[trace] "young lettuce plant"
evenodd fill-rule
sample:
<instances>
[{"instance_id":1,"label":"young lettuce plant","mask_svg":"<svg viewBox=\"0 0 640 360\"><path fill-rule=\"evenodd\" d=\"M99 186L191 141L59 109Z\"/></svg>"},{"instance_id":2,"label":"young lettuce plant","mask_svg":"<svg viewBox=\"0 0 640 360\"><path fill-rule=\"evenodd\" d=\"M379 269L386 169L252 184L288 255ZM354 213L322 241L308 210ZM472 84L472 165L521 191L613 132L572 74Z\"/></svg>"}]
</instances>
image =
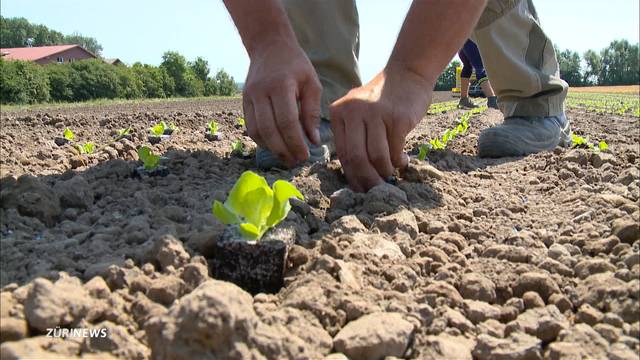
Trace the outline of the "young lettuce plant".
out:
<instances>
[{"instance_id":1,"label":"young lettuce plant","mask_svg":"<svg viewBox=\"0 0 640 360\"><path fill-rule=\"evenodd\" d=\"M304 201L303 195L289 182L282 180L275 181L270 189L264 177L258 175L251 171L245 171L236 182L224 203L216 200L213 205L212 211L215 217L227 225L238 225L241 235L248 240L259 240L266 231L280 223L287 215L291 208L289 201L292 196Z\"/></svg>"},{"instance_id":2,"label":"young lettuce plant","mask_svg":"<svg viewBox=\"0 0 640 360\"><path fill-rule=\"evenodd\" d=\"M597 145L590 142L589 137L585 138L574 133L571 133L571 148L587 148L597 152L598 151L606 151L609 147L607 143L603 140L599 141Z\"/></svg>"},{"instance_id":3,"label":"young lettuce plant","mask_svg":"<svg viewBox=\"0 0 640 360\"><path fill-rule=\"evenodd\" d=\"M238 129L245 127L245 119L243 117L239 117L236 119L236 123L235 127Z\"/></svg>"},{"instance_id":4,"label":"young lettuce plant","mask_svg":"<svg viewBox=\"0 0 640 360\"><path fill-rule=\"evenodd\" d=\"M127 127L127 128L117 130L117 132L116 133L118 138L126 137L127 136L131 135L131 127Z\"/></svg>"},{"instance_id":5,"label":"young lettuce plant","mask_svg":"<svg viewBox=\"0 0 640 360\"><path fill-rule=\"evenodd\" d=\"M165 124L166 123L163 122L159 123L148 129L153 136L159 137L163 135L164 135L165 129Z\"/></svg>"},{"instance_id":6,"label":"young lettuce plant","mask_svg":"<svg viewBox=\"0 0 640 360\"><path fill-rule=\"evenodd\" d=\"M93 154L95 150L95 144L91 142L88 142L82 145L76 145L76 147L81 154L85 154L90 155L88 154Z\"/></svg>"},{"instance_id":7,"label":"young lettuce plant","mask_svg":"<svg viewBox=\"0 0 640 360\"><path fill-rule=\"evenodd\" d=\"M231 152L232 154L243 155L245 151L245 149L244 145L241 140L237 139L232 145L231 148Z\"/></svg>"},{"instance_id":8,"label":"young lettuce plant","mask_svg":"<svg viewBox=\"0 0 640 360\"><path fill-rule=\"evenodd\" d=\"M75 136L73 132L68 128L65 128L63 132L61 137L57 136L54 139L55 144L59 146L62 146L66 144L70 143L74 140Z\"/></svg>"},{"instance_id":9,"label":"young lettuce plant","mask_svg":"<svg viewBox=\"0 0 640 360\"><path fill-rule=\"evenodd\" d=\"M162 121L161 122L162 126L163 124L164 130L164 135L170 135L174 132L177 132L178 128L174 123L171 123L167 124L166 122Z\"/></svg>"},{"instance_id":10,"label":"young lettuce plant","mask_svg":"<svg viewBox=\"0 0 640 360\"><path fill-rule=\"evenodd\" d=\"M143 163L144 170L152 170L157 168L159 164L161 156L157 155L153 154L153 153L149 147L144 146L138 149L138 155L140 159Z\"/></svg>"},{"instance_id":11,"label":"young lettuce plant","mask_svg":"<svg viewBox=\"0 0 640 360\"><path fill-rule=\"evenodd\" d=\"M74 140L75 136L74 134L69 128L65 128L63 132L63 138L70 142Z\"/></svg>"},{"instance_id":12,"label":"young lettuce plant","mask_svg":"<svg viewBox=\"0 0 640 360\"><path fill-rule=\"evenodd\" d=\"M208 121L207 127L210 135L215 135L218 133L218 129L219 127L217 122L213 120L209 122Z\"/></svg>"}]
</instances>

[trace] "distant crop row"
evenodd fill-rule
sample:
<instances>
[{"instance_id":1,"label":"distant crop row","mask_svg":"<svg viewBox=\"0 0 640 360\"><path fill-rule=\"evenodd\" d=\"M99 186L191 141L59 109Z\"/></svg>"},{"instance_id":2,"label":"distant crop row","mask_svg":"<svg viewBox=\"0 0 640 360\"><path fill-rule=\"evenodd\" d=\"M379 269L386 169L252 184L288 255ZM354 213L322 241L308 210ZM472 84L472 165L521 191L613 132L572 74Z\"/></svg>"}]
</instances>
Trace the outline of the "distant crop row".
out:
<instances>
[{"instance_id":1,"label":"distant crop row","mask_svg":"<svg viewBox=\"0 0 640 360\"><path fill-rule=\"evenodd\" d=\"M584 111L604 114L631 115L640 117L640 98L638 95L618 94L586 93L571 93L567 96L566 105L570 108L579 109Z\"/></svg>"}]
</instances>

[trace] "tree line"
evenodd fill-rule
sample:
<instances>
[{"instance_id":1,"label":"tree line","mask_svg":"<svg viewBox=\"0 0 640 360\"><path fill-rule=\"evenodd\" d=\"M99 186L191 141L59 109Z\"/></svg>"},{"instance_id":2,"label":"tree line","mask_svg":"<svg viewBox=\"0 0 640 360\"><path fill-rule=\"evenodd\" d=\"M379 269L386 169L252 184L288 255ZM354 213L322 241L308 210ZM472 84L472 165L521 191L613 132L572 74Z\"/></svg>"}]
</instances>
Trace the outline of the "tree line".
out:
<instances>
[{"instance_id":1,"label":"tree line","mask_svg":"<svg viewBox=\"0 0 640 360\"><path fill-rule=\"evenodd\" d=\"M24 61L7 61L0 59L0 104L28 104L48 102L72 102L96 99L113 99L117 98L128 99L209 96L229 96L238 93L237 86L233 78L223 70L219 70L211 77L209 63L201 57L189 62L179 52L169 51L162 56L162 63L158 66L136 63L131 66L121 65L114 66L97 59L82 60L69 63L41 65Z\"/></svg>"},{"instance_id":2,"label":"tree line","mask_svg":"<svg viewBox=\"0 0 640 360\"><path fill-rule=\"evenodd\" d=\"M11 48L31 46L39 46L60 45L75 44L80 45L97 56L101 56L103 48L95 38L84 36L76 32L76 33L65 35L60 32L50 29L44 25L36 24L31 24L26 18L5 18L0 15L0 48Z\"/></svg>"},{"instance_id":3,"label":"tree line","mask_svg":"<svg viewBox=\"0 0 640 360\"><path fill-rule=\"evenodd\" d=\"M632 85L640 83L640 66L639 57L640 53L639 44L631 44L626 40L613 40L610 45L599 52L592 50L586 51L582 56L577 52L568 49L561 51L555 48L560 70L560 76L571 86L597 86ZM456 86L455 68L462 65L455 59L443 72L437 80L435 91L447 91Z\"/></svg>"}]
</instances>

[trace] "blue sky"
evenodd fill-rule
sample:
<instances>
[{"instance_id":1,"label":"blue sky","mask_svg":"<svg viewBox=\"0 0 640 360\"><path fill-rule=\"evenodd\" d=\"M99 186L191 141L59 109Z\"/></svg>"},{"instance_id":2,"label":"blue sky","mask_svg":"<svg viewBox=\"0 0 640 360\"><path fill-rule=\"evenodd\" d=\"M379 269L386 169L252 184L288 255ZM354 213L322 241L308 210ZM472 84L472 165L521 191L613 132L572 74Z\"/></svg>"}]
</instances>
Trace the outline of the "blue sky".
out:
<instances>
[{"instance_id":1,"label":"blue sky","mask_svg":"<svg viewBox=\"0 0 640 360\"><path fill-rule=\"evenodd\" d=\"M137 61L158 65L165 50L177 50L189 59L201 56L208 60L212 69L223 68L239 81L243 81L248 67L248 58L221 0L183 0L179 1L129 0L92 1L86 0L1 0L0 13L5 17L25 17L31 22L45 25L66 34L76 32L95 37L102 45L104 57L117 57L129 64ZM639 41L639 0L534 0L544 29L554 42L562 49L568 48L581 52L591 48L599 50L608 45L611 40L624 38L634 43ZM390 53L405 14L410 4L411 0L358 0L361 28L361 69L363 80L368 80L383 67Z\"/></svg>"}]
</instances>

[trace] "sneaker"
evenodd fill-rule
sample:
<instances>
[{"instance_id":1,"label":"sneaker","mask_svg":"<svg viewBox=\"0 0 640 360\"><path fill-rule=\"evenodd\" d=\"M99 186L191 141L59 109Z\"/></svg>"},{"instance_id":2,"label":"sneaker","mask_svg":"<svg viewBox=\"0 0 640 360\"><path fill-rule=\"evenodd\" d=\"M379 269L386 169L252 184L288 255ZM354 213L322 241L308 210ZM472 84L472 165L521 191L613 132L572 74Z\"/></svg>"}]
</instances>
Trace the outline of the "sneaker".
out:
<instances>
[{"instance_id":1,"label":"sneaker","mask_svg":"<svg viewBox=\"0 0 640 360\"><path fill-rule=\"evenodd\" d=\"M478 157L484 157L497 158L502 157L521 156L551 150L558 146L568 147L571 141L570 132L570 125L564 113L557 116L541 117L507 117L502 124L482 131L478 139Z\"/></svg>"},{"instance_id":2,"label":"sneaker","mask_svg":"<svg viewBox=\"0 0 640 360\"><path fill-rule=\"evenodd\" d=\"M491 96L487 98L487 104L488 108L499 109L497 102L497 96Z\"/></svg>"},{"instance_id":3,"label":"sneaker","mask_svg":"<svg viewBox=\"0 0 640 360\"><path fill-rule=\"evenodd\" d=\"M329 121L325 119L321 119L319 130L321 141L321 145L316 145L312 143L305 137L305 142L309 149L309 157L305 164L314 163L327 163L330 159L331 155L335 155L335 146L333 142L333 135ZM279 159L268 149L258 147L256 150L255 161L256 159L256 166L261 169L266 170L273 168L278 168L287 169L286 165Z\"/></svg>"},{"instance_id":4,"label":"sneaker","mask_svg":"<svg viewBox=\"0 0 640 360\"><path fill-rule=\"evenodd\" d=\"M477 105L470 100L469 97L462 97L459 102L458 107L460 109L473 109L478 107L478 105Z\"/></svg>"}]
</instances>

